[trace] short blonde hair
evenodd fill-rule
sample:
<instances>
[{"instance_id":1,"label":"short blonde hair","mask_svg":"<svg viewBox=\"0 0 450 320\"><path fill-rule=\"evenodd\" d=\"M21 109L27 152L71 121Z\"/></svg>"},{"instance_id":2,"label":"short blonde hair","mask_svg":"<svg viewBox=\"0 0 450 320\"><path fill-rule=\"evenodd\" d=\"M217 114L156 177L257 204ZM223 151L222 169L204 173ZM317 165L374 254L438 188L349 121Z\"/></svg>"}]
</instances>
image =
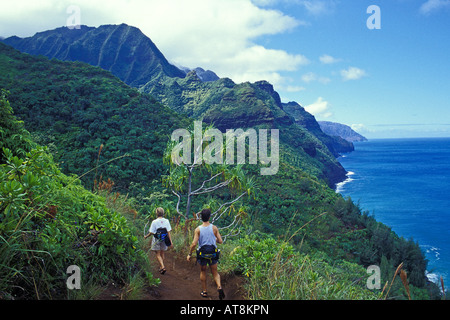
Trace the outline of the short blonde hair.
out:
<instances>
[{"instance_id":1,"label":"short blonde hair","mask_svg":"<svg viewBox=\"0 0 450 320\"><path fill-rule=\"evenodd\" d=\"M164 214L164 209L160 207L156 208L156 216L158 217L162 217Z\"/></svg>"}]
</instances>

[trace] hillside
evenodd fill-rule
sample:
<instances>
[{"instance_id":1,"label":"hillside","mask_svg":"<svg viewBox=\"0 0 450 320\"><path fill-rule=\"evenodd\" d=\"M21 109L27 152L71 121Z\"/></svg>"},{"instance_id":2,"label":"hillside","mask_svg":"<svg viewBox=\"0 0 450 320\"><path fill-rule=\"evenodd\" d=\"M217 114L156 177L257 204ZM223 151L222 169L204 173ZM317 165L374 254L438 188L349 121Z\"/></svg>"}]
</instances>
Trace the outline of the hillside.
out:
<instances>
[{"instance_id":1,"label":"hillside","mask_svg":"<svg viewBox=\"0 0 450 320\"><path fill-rule=\"evenodd\" d=\"M280 130L280 142L281 148L288 149L291 156L283 158L287 162L300 167L325 181L331 186L342 180L345 171L328 147L312 132L305 128L296 124L293 118L283 110L280 97L271 84L266 81L259 81L255 83L247 83L236 84L230 79L224 78L211 82L201 82L195 72L191 72L183 79L178 78L162 77L155 82L151 81L140 89L144 92L148 92L164 105L169 106L177 112L195 119L201 119L206 123L211 123L223 132L227 129L240 128L272 128Z\"/></svg>"},{"instance_id":2,"label":"hillside","mask_svg":"<svg viewBox=\"0 0 450 320\"><path fill-rule=\"evenodd\" d=\"M85 27L73 34L66 27L38 33L32 37L22 39L15 37L8 38L3 41L23 52L65 60L79 60L110 71L125 83L138 88L141 92L150 93L157 101L179 113L195 119L201 119L206 123L211 123L220 130L243 128L274 128L282 130L281 142L285 148L290 149L293 155L283 159L295 165L299 166L323 180L331 187L345 179L346 172L336 159L339 153L350 149L336 139L323 134L317 124L314 130L297 124L290 114L285 112L279 96L271 84L265 81L237 84L230 79L225 78L213 81L201 81L201 75L207 73L202 69L196 68L187 74L168 63L162 54L139 29L122 24L118 26L107 25L96 28ZM142 60L153 62L143 68L134 62ZM139 72L139 76L130 77L131 71L133 65Z\"/></svg>"},{"instance_id":3,"label":"hillside","mask_svg":"<svg viewBox=\"0 0 450 320\"><path fill-rule=\"evenodd\" d=\"M277 95L272 86L266 82L235 84L228 78L206 83L221 93L216 96L210 89L211 98L221 97L226 99L203 113L213 119L220 118L220 108L230 101L230 110L223 109L224 119L231 121L235 111L240 121L255 121L254 126L279 127L284 139L280 149L281 162L278 174L274 176L260 176L258 167L246 166L246 174L253 177L259 186L254 196L246 199L247 215L242 232L242 238L230 243L229 251L243 259L232 259L231 271L253 274L252 285L260 285L271 271L269 262L275 256L263 254L264 248L274 250L285 244L277 242L290 236L288 253L295 251L295 256L288 254L282 257L291 269L285 271L298 270L305 259L319 266L311 270L310 289L320 287L320 292L332 292L329 297L367 297L364 283L352 284L365 272L362 268L374 264L381 265L387 281L400 263L404 263L411 286L417 289L417 296L426 295L425 259L418 245L411 240L400 238L388 228L360 210L350 199L344 199L327 185L324 176L331 177L333 173L327 171L336 160L319 139L300 126L279 107ZM159 103L151 96L131 88L107 71L80 62L65 62L27 55L0 43L0 87L10 90L9 99L16 115L22 120L34 139L47 146L64 173L83 176L83 184L90 190L101 178L114 180L114 190L132 197L137 207L137 224L148 219L151 207L147 199L155 199L171 212L174 205L173 194L161 187L161 176L168 171L162 161L162 153L173 129L188 127L192 120ZM192 85L193 91L202 87L196 75L191 74L180 80ZM349 290L340 293L329 289L337 282ZM185 109L201 113L196 104ZM175 99L178 95L175 90L169 97ZM354 294L353 286L364 293ZM262 266L257 270L248 270L252 266ZM260 245L261 251L249 250ZM402 295L401 287L394 291Z\"/></svg>"},{"instance_id":4,"label":"hillside","mask_svg":"<svg viewBox=\"0 0 450 320\"><path fill-rule=\"evenodd\" d=\"M79 267L81 273L90 275L81 281L88 296L89 286L95 282L99 284L110 282L122 283L124 278L147 276L148 285L156 283L145 263L146 257L135 234L123 214L110 208L104 198L85 189L76 176L63 174L46 148L35 143L21 121L16 120L7 97L7 91L0 90L0 146L1 150L0 165L0 300L47 299L60 299L70 296L66 284L68 266L75 265Z\"/></svg>"},{"instance_id":5,"label":"hillside","mask_svg":"<svg viewBox=\"0 0 450 320\"><path fill-rule=\"evenodd\" d=\"M331 136L337 136L350 142L358 142L367 141L367 138L366 138L353 130L352 128L346 125L327 121L319 121L320 128L321 128L323 132Z\"/></svg>"},{"instance_id":6,"label":"hillside","mask_svg":"<svg viewBox=\"0 0 450 320\"><path fill-rule=\"evenodd\" d=\"M309 113L301 106L296 102L290 102L288 103L283 103L283 109L295 119L295 123L311 132L323 142L330 150L336 157L341 153L345 153L354 151L354 147L352 142L348 141L337 135L333 135L328 132L323 131L323 129L320 124L320 122L317 122L314 116Z\"/></svg>"},{"instance_id":7,"label":"hillside","mask_svg":"<svg viewBox=\"0 0 450 320\"><path fill-rule=\"evenodd\" d=\"M82 176L86 187L92 188L95 180L99 181L101 176L112 179L117 189L125 193L130 192L134 194L143 187L148 186L165 171L161 159L171 132L177 128L187 126L189 121L155 101L153 97L140 93L122 82L107 71L78 62L65 62L23 54L0 42L0 87L10 91L9 99L14 108L15 114L21 119L36 141L49 147L56 161L64 172ZM93 171L93 167L119 157L122 157Z\"/></svg>"},{"instance_id":8,"label":"hillside","mask_svg":"<svg viewBox=\"0 0 450 320\"><path fill-rule=\"evenodd\" d=\"M168 62L152 41L137 28L123 24L119 25L104 25L97 28L85 26L71 30L65 27L37 33L32 37L25 38L11 37L4 39L3 42L23 52L35 55L42 55L60 60L85 62L109 71L126 83L135 87L142 85L161 74L173 77L184 77L185 73Z\"/></svg>"}]
</instances>

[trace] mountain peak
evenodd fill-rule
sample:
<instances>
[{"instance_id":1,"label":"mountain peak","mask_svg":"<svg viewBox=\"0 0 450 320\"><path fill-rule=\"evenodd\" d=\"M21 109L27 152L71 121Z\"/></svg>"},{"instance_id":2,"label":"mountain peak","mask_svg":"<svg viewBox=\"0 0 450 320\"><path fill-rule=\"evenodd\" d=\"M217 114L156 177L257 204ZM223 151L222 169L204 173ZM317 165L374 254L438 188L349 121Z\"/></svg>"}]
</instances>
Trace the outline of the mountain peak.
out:
<instances>
[{"instance_id":1,"label":"mountain peak","mask_svg":"<svg viewBox=\"0 0 450 320\"><path fill-rule=\"evenodd\" d=\"M354 131L351 127L343 124L333 122L325 121L320 121L318 122L322 130L322 131L331 136L338 136L350 142L354 142L367 141L367 138Z\"/></svg>"},{"instance_id":2,"label":"mountain peak","mask_svg":"<svg viewBox=\"0 0 450 320\"><path fill-rule=\"evenodd\" d=\"M11 37L3 40L3 42L23 52L35 55L42 55L61 60L82 61L109 71L129 85L138 87L146 83L160 73L172 77L185 78L184 72L168 62L164 56L150 39L137 28L126 24L118 25L103 25L96 28L83 25L78 29L70 29L66 27L62 27L52 30L37 33L33 36L25 38Z\"/></svg>"},{"instance_id":3,"label":"mountain peak","mask_svg":"<svg viewBox=\"0 0 450 320\"><path fill-rule=\"evenodd\" d=\"M209 70L206 70L206 71L202 68L198 67L194 69L197 74L198 77L204 82L215 81L220 79L213 71Z\"/></svg>"}]
</instances>

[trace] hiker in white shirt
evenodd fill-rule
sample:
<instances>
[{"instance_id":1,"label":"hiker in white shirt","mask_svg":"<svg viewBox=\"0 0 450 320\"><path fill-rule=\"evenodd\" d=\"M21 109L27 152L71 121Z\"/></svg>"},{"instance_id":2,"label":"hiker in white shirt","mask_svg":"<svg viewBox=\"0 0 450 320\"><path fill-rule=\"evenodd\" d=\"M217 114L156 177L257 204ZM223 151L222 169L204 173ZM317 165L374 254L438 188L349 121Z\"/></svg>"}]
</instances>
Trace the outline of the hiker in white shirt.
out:
<instances>
[{"instance_id":1,"label":"hiker in white shirt","mask_svg":"<svg viewBox=\"0 0 450 320\"><path fill-rule=\"evenodd\" d=\"M149 229L149 233L143 237L146 239L152 235L154 235L152 241L151 250L155 252L157 261L159 262L160 266L159 272L163 275L166 271L164 264L164 252L170 247L172 243L171 234L171 226L169 221L164 216L164 209L159 207L156 210L157 219L153 220Z\"/></svg>"}]
</instances>

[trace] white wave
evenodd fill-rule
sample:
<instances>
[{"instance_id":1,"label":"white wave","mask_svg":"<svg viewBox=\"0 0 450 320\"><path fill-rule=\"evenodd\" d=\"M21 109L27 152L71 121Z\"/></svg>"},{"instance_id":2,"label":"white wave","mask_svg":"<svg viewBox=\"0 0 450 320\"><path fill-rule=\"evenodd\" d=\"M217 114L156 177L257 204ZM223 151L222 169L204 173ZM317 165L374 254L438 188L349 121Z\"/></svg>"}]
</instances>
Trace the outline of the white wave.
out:
<instances>
[{"instance_id":1,"label":"white wave","mask_svg":"<svg viewBox=\"0 0 450 320\"><path fill-rule=\"evenodd\" d=\"M356 173L350 171L346 173L347 179L341 182L336 184L336 193L341 193L343 191L344 187L344 185L354 180L350 177Z\"/></svg>"},{"instance_id":2,"label":"white wave","mask_svg":"<svg viewBox=\"0 0 450 320\"><path fill-rule=\"evenodd\" d=\"M430 273L426 272L426 276L428 279L430 281L437 284L440 280L440 276L438 274L434 273Z\"/></svg>"}]
</instances>

